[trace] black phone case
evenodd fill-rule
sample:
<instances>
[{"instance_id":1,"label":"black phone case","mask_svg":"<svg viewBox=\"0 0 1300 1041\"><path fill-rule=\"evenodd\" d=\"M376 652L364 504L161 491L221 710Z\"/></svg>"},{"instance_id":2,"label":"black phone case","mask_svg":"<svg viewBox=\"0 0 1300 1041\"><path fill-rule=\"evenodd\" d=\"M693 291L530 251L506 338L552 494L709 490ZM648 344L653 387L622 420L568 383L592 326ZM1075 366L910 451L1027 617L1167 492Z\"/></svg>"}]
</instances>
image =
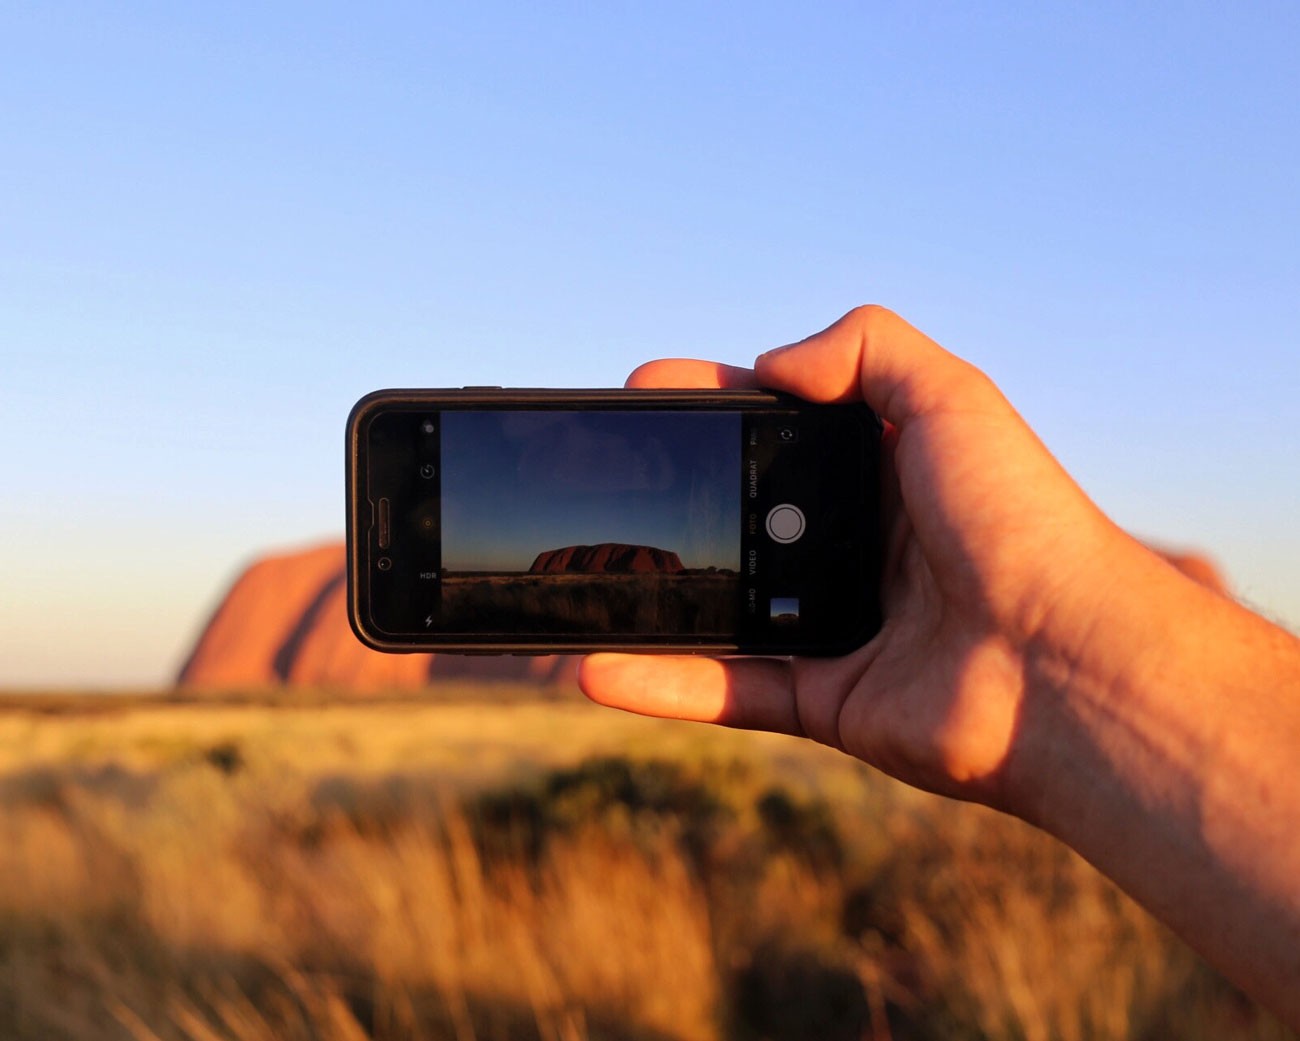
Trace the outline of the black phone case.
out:
<instances>
[{"instance_id":1,"label":"black phone case","mask_svg":"<svg viewBox=\"0 0 1300 1041\"><path fill-rule=\"evenodd\" d=\"M374 630L368 623L364 600L367 590L358 535L371 520L362 514L372 508L363 486L365 448L362 435L368 417L382 410L471 407L495 409L527 408L644 407L757 410L789 407L810 408L809 402L763 389L578 389L467 387L456 389L390 389L374 391L361 398L350 411L346 428L347 565L348 619L356 637L365 645L380 652L538 655L586 653L602 651L715 655L740 654L835 656L847 653L866 643L880 628L878 589L880 550L879 518L873 514L865 518L868 528L864 533L874 556L869 588L863 590L870 607L860 631L838 642L799 640L783 644L768 642L758 645L687 638L617 635L580 639L554 637L514 640L502 637L464 639L457 635L432 633L400 638ZM865 405L845 406L860 410L878 439L882 427L877 415ZM871 468L878 474L878 458L871 458Z\"/></svg>"}]
</instances>

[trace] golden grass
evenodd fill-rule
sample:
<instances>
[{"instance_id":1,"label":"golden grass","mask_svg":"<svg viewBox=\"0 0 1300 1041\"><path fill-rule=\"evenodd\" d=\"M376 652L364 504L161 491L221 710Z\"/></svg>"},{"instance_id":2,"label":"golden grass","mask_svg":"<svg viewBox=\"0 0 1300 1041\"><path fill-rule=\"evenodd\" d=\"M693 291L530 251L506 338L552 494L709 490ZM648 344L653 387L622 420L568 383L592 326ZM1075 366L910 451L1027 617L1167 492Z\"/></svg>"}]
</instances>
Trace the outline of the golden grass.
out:
<instances>
[{"instance_id":1,"label":"golden grass","mask_svg":"<svg viewBox=\"0 0 1300 1041\"><path fill-rule=\"evenodd\" d=\"M572 701L530 702L517 689L490 703L461 698L354 703L315 697L282 707L257 695L215 703L155 699L10 701L0 715L0 1037L188 1041L537 1038L547 1041L821 1037L1054 1039L1286 1037L1285 1031L1234 992L1078 858L1012 820L912 793L832 752L788 739L637 719Z\"/></svg>"}]
</instances>

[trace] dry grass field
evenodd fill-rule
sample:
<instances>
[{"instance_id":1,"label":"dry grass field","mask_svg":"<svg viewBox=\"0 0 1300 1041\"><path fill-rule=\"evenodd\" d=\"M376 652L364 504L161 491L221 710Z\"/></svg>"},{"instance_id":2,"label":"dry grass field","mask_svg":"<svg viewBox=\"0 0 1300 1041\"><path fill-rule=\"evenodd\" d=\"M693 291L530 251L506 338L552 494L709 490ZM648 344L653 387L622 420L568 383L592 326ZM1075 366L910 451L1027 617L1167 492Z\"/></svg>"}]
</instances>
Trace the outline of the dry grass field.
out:
<instances>
[{"instance_id":1,"label":"dry grass field","mask_svg":"<svg viewBox=\"0 0 1300 1041\"><path fill-rule=\"evenodd\" d=\"M248 696L189 702L159 697L10 697L0 702L0 1038L84 1041L361 1041L367 1039L702 1041L723 1038L1016 1039L1279 1038L1290 1037L1074 856L1013 821L908 791L834 753L791 740L636 719L564 698L502 688L363 704L318 694Z\"/></svg>"}]
</instances>

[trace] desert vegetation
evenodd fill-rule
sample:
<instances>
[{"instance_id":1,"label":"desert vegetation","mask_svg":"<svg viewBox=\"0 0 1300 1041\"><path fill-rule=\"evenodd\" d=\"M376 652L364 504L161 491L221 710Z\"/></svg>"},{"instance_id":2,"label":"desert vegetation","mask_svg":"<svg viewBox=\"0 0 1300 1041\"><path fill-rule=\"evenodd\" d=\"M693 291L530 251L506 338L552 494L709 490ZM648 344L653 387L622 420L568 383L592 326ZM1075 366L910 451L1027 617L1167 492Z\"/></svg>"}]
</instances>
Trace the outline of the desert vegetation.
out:
<instances>
[{"instance_id":1,"label":"desert vegetation","mask_svg":"<svg viewBox=\"0 0 1300 1041\"><path fill-rule=\"evenodd\" d=\"M485 695L449 691L440 699L350 702L319 694L189 702L150 698L8 699L0 709L0 1037L142 1041L359 1041L369 1039L710 1041L722 1038L1014 1039L1279 1038L1290 1036L1076 857L1013 820L910 792L831 752L780 738L647 721L505 687Z\"/></svg>"},{"instance_id":2,"label":"desert vegetation","mask_svg":"<svg viewBox=\"0 0 1300 1041\"><path fill-rule=\"evenodd\" d=\"M682 632L702 635L734 633L736 626L738 584L734 571L714 572L599 574L446 574L442 588L442 620L453 631L513 631L547 633L633 632L638 633Z\"/></svg>"}]
</instances>

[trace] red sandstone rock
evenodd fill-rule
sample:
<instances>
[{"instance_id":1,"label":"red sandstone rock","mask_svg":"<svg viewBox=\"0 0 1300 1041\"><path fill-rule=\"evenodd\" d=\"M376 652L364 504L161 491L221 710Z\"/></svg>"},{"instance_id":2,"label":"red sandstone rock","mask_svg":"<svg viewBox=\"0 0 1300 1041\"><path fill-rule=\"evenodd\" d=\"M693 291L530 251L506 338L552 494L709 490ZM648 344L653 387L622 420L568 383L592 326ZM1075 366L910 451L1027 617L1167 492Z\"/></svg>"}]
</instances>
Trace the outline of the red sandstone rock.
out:
<instances>
[{"instance_id":1,"label":"red sandstone rock","mask_svg":"<svg viewBox=\"0 0 1300 1041\"><path fill-rule=\"evenodd\" d=\"M530 573L680 573L684 568L677 553L648 546L617 543L602 543L593 546L581 545L546 551L538 555L530 568Z\"/></svg>"},{"instance_id":2,"label":"red sandstone rock","mask_svg":"<svg viewBox=\"0 0 1300 1041\"><path fill-rule=\"evenodd\" d=\"M346 614L345 548L341 542L257 560L237 578L200 636L176 681L183 687L203 689L247 688L286 685L329 687L366 692L424 687L441 679L474 680L511 680L543 684L572 680L576 670L575 660L567 656L499 657L417 654L384 654L361 645L350 628Z\"/></svg>"},{"instance_id":3,"label":"red sandstone rock","mask_svg":"<svg viewBox=\"0 0 1300 1041\"><path fill-rule=\"evenodd\" d=\"M502 657L378 653L362 645L352 632L346 617L345 548L340 541L303 551L263 558L250 565L233 584L196 643L176 682L184 687L202 689L252 688L283 685L322 686L364 692L418 688L445 680L521 681L542 684L573 681L577 660L567 656ZM532 571L681 571L678 555L649 547L603 544L541 553ZM1162 552L1175 567L1218 592L1227 593L1227 584L1213 563L1198 554Z\"/></svg>"},{"instance_id":4,"label":"red sandstone rock","mask_svg":"<svg viewBox=\"0 0 1300 1041\"><path fill-rule=\"evenodd\" d=\"M1231 596L1231 591L1228 581L1217 565L1206 556L1196 552L1182 552L1156 548L1157 552L1182 573L1209 589L1222 595Z\"/></svg>"}]
</instances>

